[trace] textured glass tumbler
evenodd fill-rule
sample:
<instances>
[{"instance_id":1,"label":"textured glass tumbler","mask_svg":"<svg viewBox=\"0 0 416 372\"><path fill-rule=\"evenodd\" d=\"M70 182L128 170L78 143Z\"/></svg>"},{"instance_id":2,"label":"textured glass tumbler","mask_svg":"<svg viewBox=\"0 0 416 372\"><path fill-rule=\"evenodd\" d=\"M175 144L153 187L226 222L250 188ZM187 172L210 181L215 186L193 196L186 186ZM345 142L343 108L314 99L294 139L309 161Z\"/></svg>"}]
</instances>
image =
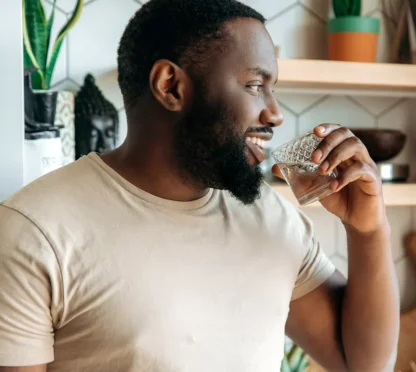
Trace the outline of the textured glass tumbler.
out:
<instances>
[{"instance_id":1,"label":"textured glass tumbler","mask_svg":"<svg viewBox=\"0 0 416 372\"><path fill-rule=\"evenodd\" d=\"M273 151L272 155L281 172L301 206L309 204L324 198L333 192L330 188L330 182L337 178L337 174L336 169L327 175L321 175L318 171L319 166L311 161L311 156L318 146L322 139L318 137L312 132L307 133L284 144Z\"/></svg>"}]
</instances>

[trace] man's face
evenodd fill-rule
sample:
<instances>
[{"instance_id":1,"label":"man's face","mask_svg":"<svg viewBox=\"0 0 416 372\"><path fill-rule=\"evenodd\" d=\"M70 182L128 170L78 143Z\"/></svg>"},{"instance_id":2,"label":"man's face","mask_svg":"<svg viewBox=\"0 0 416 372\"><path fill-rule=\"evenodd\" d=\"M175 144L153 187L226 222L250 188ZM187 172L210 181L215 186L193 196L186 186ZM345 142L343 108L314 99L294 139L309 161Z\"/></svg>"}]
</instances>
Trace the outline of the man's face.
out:
<instances>
[{"instance_id":1,"label":"man's face","mask_svg":"<svg viewBox=\"0 0 416 372\"><path fill-rule=\"evenodd\" d=\"M231 41L227 41L226 51L209 57L209 67L204 70L204 74L194 79L193 103L185 118L178 125L176 136L176 148L180 165L186 175L200 186L227 190L244 204L251 204L258 197L263 176L258 164L266 158L264 142L271 139L273 134L272 127L282 124L282 116L272 91L277 78L277 66L273 45L267 32L261 22L250 19L239 19L226 24L232 35Z\"/></svg>"}]
</instances>

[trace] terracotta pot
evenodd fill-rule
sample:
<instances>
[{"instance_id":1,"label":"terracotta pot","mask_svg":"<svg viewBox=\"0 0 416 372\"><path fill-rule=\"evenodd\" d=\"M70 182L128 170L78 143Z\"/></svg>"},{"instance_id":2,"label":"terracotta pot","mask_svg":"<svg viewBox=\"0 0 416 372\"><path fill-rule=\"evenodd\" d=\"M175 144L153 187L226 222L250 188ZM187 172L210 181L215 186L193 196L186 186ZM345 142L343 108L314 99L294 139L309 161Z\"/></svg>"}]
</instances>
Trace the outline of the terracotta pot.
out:
<instances>
[{"instance_id":1,"label":"terracotta pot","mask_svg":"<svg viewBox=\"0 0 416 372\"><path fill-rule=\"evenodd\" d=\"M368 17L348 16L335 18L328 21L328 34L329 56L330 60L363 62L375 62L377 53L378 37L380 29L380 22L378 18Z\"/></svg>"}]
</instances>

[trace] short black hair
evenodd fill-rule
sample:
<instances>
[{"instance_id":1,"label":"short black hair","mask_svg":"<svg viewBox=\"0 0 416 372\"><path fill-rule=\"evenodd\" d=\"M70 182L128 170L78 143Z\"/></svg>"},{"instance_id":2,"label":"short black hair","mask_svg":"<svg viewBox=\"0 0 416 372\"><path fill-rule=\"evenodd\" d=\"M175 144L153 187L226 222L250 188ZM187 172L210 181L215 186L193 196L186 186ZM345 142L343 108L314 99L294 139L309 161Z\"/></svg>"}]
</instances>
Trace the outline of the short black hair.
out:
<instances>
[{"instance_id":1,"label":"short black hair","mask_svg":"<svg viewBox=\"0 0 416 372\"><path fill-rule=\"evenodd\" d=\"M197 65L205 59L212 43L207 41L222 41L228 36L223 25L227 21L239 18L253 18L265 23L265 19L260 13L236 0L150 0L140 8L130 20L121 38L118 49L118 81L126 107L133 105L148 87L150 71L157 60L167 59L184 68L190 65ZM221 46L215 46L216 50Z\"/></svg>"}]
</instances>

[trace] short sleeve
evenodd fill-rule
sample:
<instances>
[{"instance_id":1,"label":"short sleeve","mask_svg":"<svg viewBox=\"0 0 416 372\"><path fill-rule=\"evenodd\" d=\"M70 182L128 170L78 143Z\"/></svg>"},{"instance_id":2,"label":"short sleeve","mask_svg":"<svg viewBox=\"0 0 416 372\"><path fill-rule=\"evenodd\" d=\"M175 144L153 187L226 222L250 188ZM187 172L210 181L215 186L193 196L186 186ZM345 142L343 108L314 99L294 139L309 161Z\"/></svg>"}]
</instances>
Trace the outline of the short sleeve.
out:
<instances>
[{"instance_id":1,"label":"short sleeve","mask_svg":"<svg viewBox=\"0 0 416 372\"><path fill-rule=\"evenodd\" d=\"M305 252L292 295L291 301L297 299L307 294L315 289L329 278L335 271L335 267L323 250L313 230L313 226L310 220L301 212L299 212L304 226L300 229L303 235L301 238L302 243L305 249Z\"/></svg>"},{"instance_id":2,"label":"short sleeve","mask_svg":"<svg viewBox=\"0 0 416 372\"><path fill-rule=\"evenodd\" d=\"M61 278L55 255L47 239L34 223L17 211L0 204L0 366L25 366L50 363L54 358L53 346L54 342L54 316L61 292Z\"/></svg>"}]
</instances>

